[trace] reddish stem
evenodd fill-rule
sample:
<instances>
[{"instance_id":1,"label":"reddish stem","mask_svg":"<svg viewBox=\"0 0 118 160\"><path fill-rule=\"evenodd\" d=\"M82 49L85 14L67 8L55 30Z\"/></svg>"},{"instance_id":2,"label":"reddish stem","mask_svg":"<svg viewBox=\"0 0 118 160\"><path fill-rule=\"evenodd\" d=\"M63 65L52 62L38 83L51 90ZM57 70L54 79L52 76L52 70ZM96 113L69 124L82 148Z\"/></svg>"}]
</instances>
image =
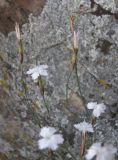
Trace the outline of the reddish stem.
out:
<instances>
[{"instance_id":1,"label":"reddish stem","mask_svg":"<svg viewBox=\"0 0 118 160\"><path fill-rule=\"evenodd\" d=\"M49 157L50 159L53 155L53 152L50 148L48 152Z\"/></svg>"},{"instance_id":2,"label":"reddish stem","mask_svg":"<svg viewBox=\"0 0 118 160\"><path fill-rule=\"evenodd\" d=\"M85 152L86 137L87 136L86 132L84 133L82 133L82 141L80 149L80 155L83 156Z\"/></svg>"},{"instance_id":3,"label":"reddish stem","mask_svg":"<svg viewBox=\"0 0 118 160\"><path fill-rule=\"evenodd\" d=\"M93 127L94 127L94 126L96 122L96 117L92 116L91 123Z\"/></svg>"}]
</instances>

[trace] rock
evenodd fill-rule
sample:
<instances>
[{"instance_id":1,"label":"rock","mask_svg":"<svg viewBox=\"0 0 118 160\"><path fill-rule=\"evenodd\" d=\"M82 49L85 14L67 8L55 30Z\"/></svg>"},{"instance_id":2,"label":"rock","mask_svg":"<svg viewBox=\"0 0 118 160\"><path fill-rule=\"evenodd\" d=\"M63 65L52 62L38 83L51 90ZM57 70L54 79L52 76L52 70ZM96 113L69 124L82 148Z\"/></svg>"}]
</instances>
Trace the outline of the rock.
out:
<instances>
[{"instance_id":1,"label":"rock","mask_svg":"<svg viewBox=\"0 0 118 160\"><path fill-rule=\"evenodd\" d=\"M79 159L78 147L80 146L80 133L76 134L73 126L75 122L80 122L85 119L90 121L91 117L88 111L85 112L87 103L93 101L100 103L104 103L107 107L107 112L101 117L97 121L96 127L97 131L96 139L100 141L109 142L118 146L118 130L117 126L118 108L118 57L117 53L118 47L118 41L117 6L116 1L112 1L83 0L81 2L77 0L71 1L73 0L47 0L41 14L32 15L28 11L32 12L32 8L23 3L25 1L18 1L19 5L24 6L27 12L26 17L27 21L21 27L22 36L24 51L24 61L22 65L19 63L18 56L18 47L15 32L8 33L11 29L5 29L5 33L9 34L6 38L1 32L0 37L0 48L2 55L0 58L0 91L1 95L0 100L0 117L2 117L0 123L1 137L1 141L4 145L9 153L8 160L19 159L32 160L43 159L47 158L43 155L48 152L39 152L37 145L37 141L39 138L39 131L42 126L54 126L62 130L67 147L72 154ZM38 86L38 85L31 80L31 77L26 74L27 70L39 64L46 64L50 67L48 70L49 74L48 78L44 78L45 85L44 89L45 105ZM69 76L71 71L70 62L72 51L72 34L70 30L70 16L75 17L75 24L74 29L79 32L79 40L78 44L79 48L77 66L77 76L74 71L69 78ZM61 152L62 159L71 159L66 149L62 147L63 151L59 149L59 155ZM73 90L74 96L70 94L69 102L66 96L68 77L69 79L69 92ZM1 4L3 6L7 5L4 0ZM80 89L84 100L80 98ZM45 104L47 104L49 111L49 115L47 111ZM90 144L92 139L92 135L89 135L90 139Z\"/></svg>"}]
</instances>

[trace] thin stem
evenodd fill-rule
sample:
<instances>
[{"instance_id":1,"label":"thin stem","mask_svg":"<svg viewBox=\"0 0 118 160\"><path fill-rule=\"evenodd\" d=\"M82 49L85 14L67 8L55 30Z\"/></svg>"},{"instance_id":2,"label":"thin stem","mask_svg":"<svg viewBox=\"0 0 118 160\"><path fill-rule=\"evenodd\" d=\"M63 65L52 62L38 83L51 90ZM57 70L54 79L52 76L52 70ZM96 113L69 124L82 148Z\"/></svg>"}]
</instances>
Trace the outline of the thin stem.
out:
<instances>
[{"instance_id":1,"label":"thin stem","mask_svg":"<svg viewBox=\"0 0 118 160\"><path fill-rule=\"evenodd\" d=\"M74 51L76 55L76 60L74 68L77 82L79 93L80 97L81 97L85 105L85 100L82 94L80 86L80 82L78 74L77 63L77 52L76 54L77 51L76 50Z\"/></svg>"},{"instance_id":2,"label":"thin stem","mask_svg":"<svg viewBox=\"0 0 118 160\"><path fill-rule=\"evenodd\" d=\"M48 153L49 158L52 158L54 154L52 150L50 149L49 148Z\"/></svg>"},{"instance_id":3,"label":"thin stem","mask_svg":"<svg viewBox=\"0 0 118 160\"><path fill-rule=\"evenodd\" d=\"M83 157L85 151L86 139L86 132L84 133L82 133L82 141L81 145L80 152L81 157Z\"/></svg>"},{"instance_id":4,"label":"thin stem","mask_svg":"<svg viewBox=\"0 0 118 160\"><path fill-rule=\"evenodd\" d=\"M38 87L39 85L40 92L42 96L44 104L47 110L47 111L49 115L49 111L48 106L45 99L44 92L45 92L44 85L43 81L41 76L39 76Z\"/></svg>"},{"instance_id":5,"label":"thin stem","mask_svg":"<svg viewBox=\"0 0 118 160\"><path fill-rule=\"evenodd\" d=\"M47 110L47 111L49 115L49 111L47 103L45 99L44 93L42 96L44 104Z\"/></svg>"},{"instance_id":6,"label":"thin stem","mask_svg":"<svg viewBox=\"0 0 118 160\"><path fill-rule=\"evenodd\" d=\"M18 47L19 50L20 62L22 65L24 57L24 52L22 39L21 39L18 41L18 45L19 49Z\"/></svg>"},{"instance_id":7,"label":"thin stem","mask_svg":"<svg viewBox=\"0 0 118 160\"><path fill-rule=\"evenodd\" d=\"M73 160L77 160L75 156L68 150L68 152L71 156L73 159Z\"/></svg>"},{"instance_id":8,"label":"thin stem","mask_svg":"<svg viewBox=\"0 0 118 160\"><path fill-rule=\"evenodd\" d=\"M93 127L94 131L93 136L93 142L95 142L96 138L96 131L95 127L96 121L96 117L92 116L91 123Z\"/></svg>"},{"instance_id":9,"label":"thin stem","mask_svg":"<svg viewBox=\"0 0 118 160\"><path fill-rule=\"evenodd\" d=\"M77 62L75 66L75 71L77 83L79 91L79 92L82 98L82 93L81 92L79 80L77 68Z\"/></svg>"},{"instance_id":10,"label":"thin stem","mask_svg":"<svg viewBox=\"0 0 118 160\"><path fill-rule=\"evenodd\" d=\"M31 105L30 110L31 108L31 113L32 113L35 121L39 126L41 128L40 120L39 117L34 110L34 109ZM31 99L31 103L34 105L37 105L32 101Z\"/></svg>"},{"instance_id":11,"label":"thin stem","mask_svg":"<svg viewBox=\"0 0 118 160\"><path fill-rule=\"evenodd\" d=\"M64 145L64 148L66 151L67 152L70 154L73 160L77 160L77 159L70 151L66 145ZM63 151L63 150L62 149L62 151Z\"/></svg>"},{"instance_id":12,"label":"thin stem","mask_svg":"<svg viewBox=\"0 0 118 160\"><path fill-rule=\"evenodd\" d=\"M55 160L63 160L63 158L59 153L55 153Z\"/></svg>"},{"instance_id":13,"label":"thin stem","mask_svg":"<svg viewBox=\"0 0 118 160\"><path fill-rule=\"evenodd\" d=\"M75 68L73 68L68 77L66 85L66 102L68 99L68 94L69 82L74 69Z\"/></svg>"}]
</instances>

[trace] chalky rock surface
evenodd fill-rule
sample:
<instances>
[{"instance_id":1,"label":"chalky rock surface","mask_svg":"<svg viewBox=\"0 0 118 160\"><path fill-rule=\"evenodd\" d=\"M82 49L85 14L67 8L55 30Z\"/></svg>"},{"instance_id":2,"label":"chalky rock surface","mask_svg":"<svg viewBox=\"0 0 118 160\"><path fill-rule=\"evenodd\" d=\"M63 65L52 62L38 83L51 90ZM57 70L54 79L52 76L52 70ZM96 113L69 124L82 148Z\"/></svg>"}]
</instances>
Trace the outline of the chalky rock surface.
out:
<instances>
[{"instance_id":1,"label":"chalky rock surface","mask_svg":"<svg viewBox=\"0 0 118 160\"><path fill-rule=\"evenodd\" d=\"M65 160L69 160L73 159L73 156L79 159L78 149L80 145L80 134L74 129L73 124L83 121L87 114L91 114L86 111L86 104L91 101L103 102L107 107L106 111L97 122L96 128L97 132L96 139L99 141L111 143L118 147L118 66L118 4L117 0L58 0L47 0L45 5L41 14L37 16L29 15L28 22L22 26L22 36L25 53L24 54L24 61L21 67L19 62L18 47L15 32L10 32L6 38L1 32L0 35L0 96L0 159L5 160L43 160L49 158L43 155L48 152L42 152L38 150L37 142L39 138L40 126L53 126L62 130L65 140L66 147L60 149L56 152ZM71 71L70 60L72 49L72 34L70 30L70 16L75 16L75 30L79 32L78 68L79 83L84 102L81 98L80 99L76 74L73 72L70 79L68 93L70 97L67 105L66 101L66 86L68 77ZM49 67L49 77L44 78L45 84L45 97L49 112L48 114L38 87L37 85L26 72L38 64L47 64Z\"/></svg>"}]
</instances>

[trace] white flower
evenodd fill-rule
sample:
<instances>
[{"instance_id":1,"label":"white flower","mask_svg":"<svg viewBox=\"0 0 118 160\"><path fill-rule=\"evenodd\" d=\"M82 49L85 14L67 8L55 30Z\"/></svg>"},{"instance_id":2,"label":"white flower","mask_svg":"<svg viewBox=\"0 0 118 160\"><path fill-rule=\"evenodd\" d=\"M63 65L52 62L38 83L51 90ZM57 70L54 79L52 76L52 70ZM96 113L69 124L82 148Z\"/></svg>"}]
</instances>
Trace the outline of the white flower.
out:
<instances>
[{"instance_id":1,"label":"white flower","mask_svg":"<svg viewBox=\"0 0 118 160\"><path fill-rule=\"evenodd\" d=\"M91 124L84 121L84 122L79 123L74 125L74 127L83 133L88 132L94 132L93 129L92 125Z\"/></svg>"},{"instance_id":2,"label":"white flower","mask_svg":"<svg viewBox=\"0 0 118 160\"><path fill-rule=\"evenodd\" d=\"M97 102L90 102L87 104L87 108L90 109L94 109L95 106L97 106Z\"/></svg>"},{"instance_id":3,"label":"white flower","mask_svg":"<svg viewBox=\"0 0 118 160\"><path fill-rule=\"evenodd\" d=\"M44 76L48 76L48 71L47 73L48 66L46 65L40 65L32 69L29 69L29 71L27 71L27 74L31 75L33 80L36 80L40 75Z\"/></svg>"},{"instance_id":4,"label":"white flower","mask_svg":"<svg viewBox=\"0 0 118 160\"><path fill-rule=\"evenodd\" d=\"M87 104L87 108L89 109L93 109L93 113L94 117L98 117L103 113L105 112L106 108L106 107L103 103L99 104L96 103L98 102L91 102Z\"/></svg>"},{"instance_id":5,"label":"white flower","mask_svg":"<svg viewBox=\"0 0 118 160\"><path fill-rule=\"evenodd\" d=\"M51 137L57 130L55 128L51 127L43 127L41 130L40 134L38 134L42 137Z\"/></svg>"},{"instance_id":6,"label":"white flower","mask_svg":"<svg viewBox=\"0 0 118 160\"><path fill-rule=\"evenodd\" d=\"M89 149L85 157L86 157L87 160L91 160L92 158L96 156L101 147L101 143L94 143Z\"/></svg>"},{"instance_id":7,"label":"white flower","mask_svg":"<svg viewBox=\"0 0 118 160\"><path fill-rule=\"evenodd\" d=\"M110 144L106 144L102 146L102 144L100 143L94 143L90 148L87 153L85 157L87 160L90 160L94 158L95 156L96 158L96 160L114 160L116 152L117 152L117 149Z\"/></svg>"},{"instance_id":8,"label":"white flower","mask_svg":"<svg viewBox=\"0 0 118 160\"><path fill-rule=\"evenodd\" d=\"M55 128L51 127L44 127L41 129L40 136L43 137L43 138L38 141L39 150L40 148L41 150L44 149L49 148L47 149L56 150L57 149L59 144L63 144L64 139L63 138L61 134L54 134L57 130Z\"/></svg>"}]
</instances>

